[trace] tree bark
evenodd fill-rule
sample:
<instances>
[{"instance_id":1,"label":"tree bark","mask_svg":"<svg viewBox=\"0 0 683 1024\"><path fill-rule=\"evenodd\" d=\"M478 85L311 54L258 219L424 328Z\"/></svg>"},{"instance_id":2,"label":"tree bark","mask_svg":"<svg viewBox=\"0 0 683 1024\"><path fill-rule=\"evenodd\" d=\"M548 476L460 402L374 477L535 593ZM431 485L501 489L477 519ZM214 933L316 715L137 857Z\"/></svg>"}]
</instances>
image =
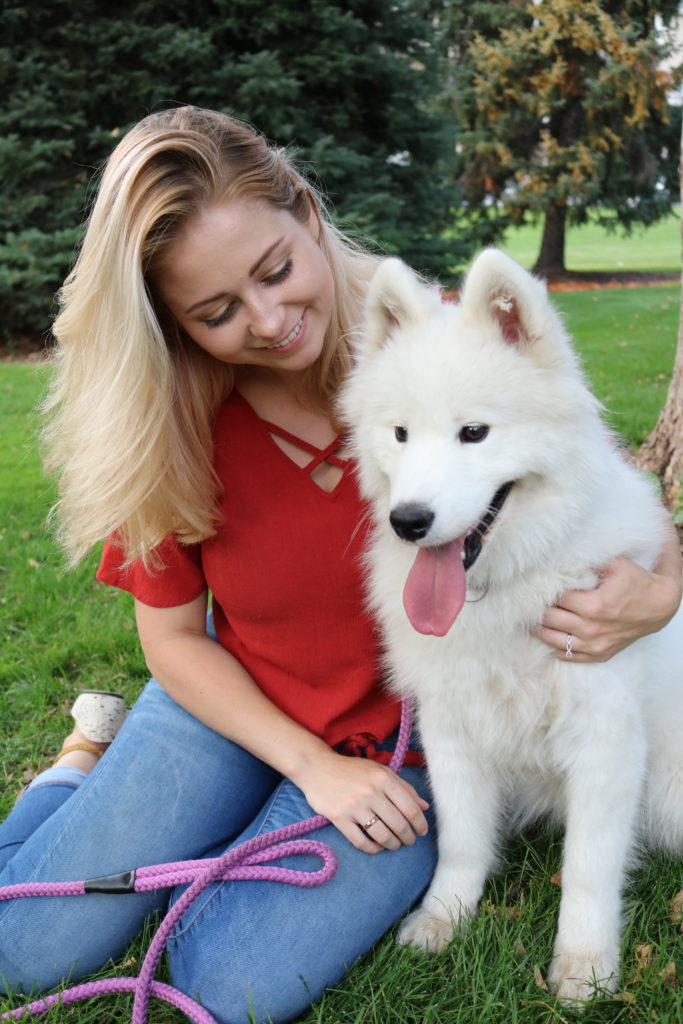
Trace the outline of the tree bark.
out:
<instances>
[{"instance_id":1,"label":"tree bark","mask_svg":"<svg viewBox=\"0 0 683 1024\"><path fill-rule=\"evenodd\" d=\"M636 460L640 467L656 473L662 483L665 501L672 511L681 505L683 472L683 307L679 323L678 340L673 373L666 401L655 428L640 448ZM681 144L681 195L683 201L683 134ZM683 249L683 219L681 225L681 236ZM680 212L683 218L683 204Z\"/></svg>"},{"instance_id":2,"label":"tree bark","mask_svg":"<svg viewBox=\"0 0 683 1024\"><path fill-rule=\"evenodd\" d=\"M565 271L566 206L558 204L552 204L546 212L541 247L537 260L532 270L540 276L547 278L566 273Z\"/></svg>"}]
</instances>

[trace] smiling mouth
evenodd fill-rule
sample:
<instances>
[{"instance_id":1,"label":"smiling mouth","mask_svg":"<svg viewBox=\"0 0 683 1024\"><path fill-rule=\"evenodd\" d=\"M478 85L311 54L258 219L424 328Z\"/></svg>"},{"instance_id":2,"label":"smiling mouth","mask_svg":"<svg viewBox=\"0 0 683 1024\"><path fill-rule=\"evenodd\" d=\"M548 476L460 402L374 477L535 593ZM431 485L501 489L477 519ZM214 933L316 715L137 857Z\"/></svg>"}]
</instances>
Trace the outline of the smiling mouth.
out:
<instances>
[{"instance_id":1,"label":"smiling mouth","mask_svg":"<svg viewBox=\"0 0 683 1024\"><path fill-rule=\"evenodd\" d=\"M284 348L296 340L302 329L305 314L305 310L300 319L287 336L281 341L273 345L266 346L267 350L272 351Z\"/></svg>"}]
</instances>

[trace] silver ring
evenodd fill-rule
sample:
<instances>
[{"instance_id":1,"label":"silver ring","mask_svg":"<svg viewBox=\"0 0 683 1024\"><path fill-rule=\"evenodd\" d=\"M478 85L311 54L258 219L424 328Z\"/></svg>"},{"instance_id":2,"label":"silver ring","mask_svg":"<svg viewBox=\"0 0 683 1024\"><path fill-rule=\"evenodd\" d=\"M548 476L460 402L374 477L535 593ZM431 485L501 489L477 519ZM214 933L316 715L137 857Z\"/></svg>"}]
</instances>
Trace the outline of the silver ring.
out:
<instances>
[{"instance_id":1,"label":"silver ring","mask_svg":"<svg viewBox=\"0 0 683 1024\"><path fill-rule=\"evenodd\" d=\"M566 642L565 659L569 660L573 658L573 635L568 632Z\"/></svg>"},{"instance_id":2,"label":"silver ring","mask_svg":"<svg viewBox=\"0 0 683 1024\"><path fill-rule=\"evenodd\" d=\"M371 819L361 826L363 830L367 830L380 820L377 816L373 816Z\"/></svg>"}]
</instances>

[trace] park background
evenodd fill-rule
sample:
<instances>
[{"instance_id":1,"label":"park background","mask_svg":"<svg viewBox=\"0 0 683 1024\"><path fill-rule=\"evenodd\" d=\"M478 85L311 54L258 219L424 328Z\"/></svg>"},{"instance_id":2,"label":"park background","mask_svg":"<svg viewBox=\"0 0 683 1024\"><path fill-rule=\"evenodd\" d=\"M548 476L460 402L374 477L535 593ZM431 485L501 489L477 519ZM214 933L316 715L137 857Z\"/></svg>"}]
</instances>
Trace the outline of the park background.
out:
<instances>
[{"instance_id":1,"label":"park background","mask_svg":"<svg viewBox=\"0 0 683 1024\"><path fill-rule=\"evenodd\" d=\"M679 4L585 0L474 0L470 3L370 0L267 3L262 0L179 0L173 6L145 0L0 3L0 417L4 450L0 471L0 734L1 809L6 813L22 785L50 761L68 725L68 708L80 688L119 689L132 702L146 679L128 597L94 582L95 553L69 573L45 525L55 490L41 475L36 438L55 294L72 261L101 164L128 126L149 112L188 101L247 118L277 143L289 146L328 197L333 216L343 228L456 288L469 259L482 245L496 243L548 279L611 423L635 452L655 426L672 379L679 317L680 234L679 215L680 79L675 27ZM488 886L482 914L467 936L434 961L395 948L389 937L305 1018L306 1023L397 1022L435 1024L557 1021L567 1016L543 988L558 900L559 839L541 829L509 843L500 870ZM681 907L673 902L681 886L680 865L665 857L647 857L630 890L621 990L614 999L595 1000L584 1021L678 1021L683 1018ZM46 1014L49 1022L125 1021L131 1004L126 997ZM145 943L139 941L108 973L136 973ZM155 1007L153 1020L166 1024L183 1019L176 1011Z\"/></svg>"}]
</instances>

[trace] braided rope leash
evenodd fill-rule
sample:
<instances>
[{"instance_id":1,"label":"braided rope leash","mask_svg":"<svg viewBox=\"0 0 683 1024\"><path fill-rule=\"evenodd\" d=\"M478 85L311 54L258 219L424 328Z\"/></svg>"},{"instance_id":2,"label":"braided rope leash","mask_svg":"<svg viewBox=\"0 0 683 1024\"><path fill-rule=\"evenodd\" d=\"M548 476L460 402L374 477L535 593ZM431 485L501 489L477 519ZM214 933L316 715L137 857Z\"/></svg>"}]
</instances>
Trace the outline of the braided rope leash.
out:
<instances>
[{"instance_id":1,"label":"braided rope leash","mask_svg":"<svg viewBox=\"0 0 683 1024\"><path fill-rule=\"evenodd\" d=\"M196 1002L171 986L154 981L154 975L172 930L190 906L211 883L232 880L266 880L307 887L316 887L324 884L335 875L338 864L334 851L323 842L298 838L331 823L324 816L318 815L283 828L254 837L218 858L170 863L140 868L114 875L84 881L29 883L0 888L0 901L36 896L73 896L91 893L121 893L142 892L185 884L189 886L161 922L148 949L138 976L97 981L75 986L61 993L43 998L2 1014L0 1020L18 1020L25 1015L39 1015L58 1003L68 1005L106 994L134 993L131 1024L147 1024L150 997L155 997L179 1009L195 1024L218 1024L215 1018ZM412 706L404 700L397 743L389 767L397 773L405 760L412 726ZM320 858L322 865L317 871L303 871L272 865L269 861L299 854L313 855Z\"/></svg>"}]
</instances>

